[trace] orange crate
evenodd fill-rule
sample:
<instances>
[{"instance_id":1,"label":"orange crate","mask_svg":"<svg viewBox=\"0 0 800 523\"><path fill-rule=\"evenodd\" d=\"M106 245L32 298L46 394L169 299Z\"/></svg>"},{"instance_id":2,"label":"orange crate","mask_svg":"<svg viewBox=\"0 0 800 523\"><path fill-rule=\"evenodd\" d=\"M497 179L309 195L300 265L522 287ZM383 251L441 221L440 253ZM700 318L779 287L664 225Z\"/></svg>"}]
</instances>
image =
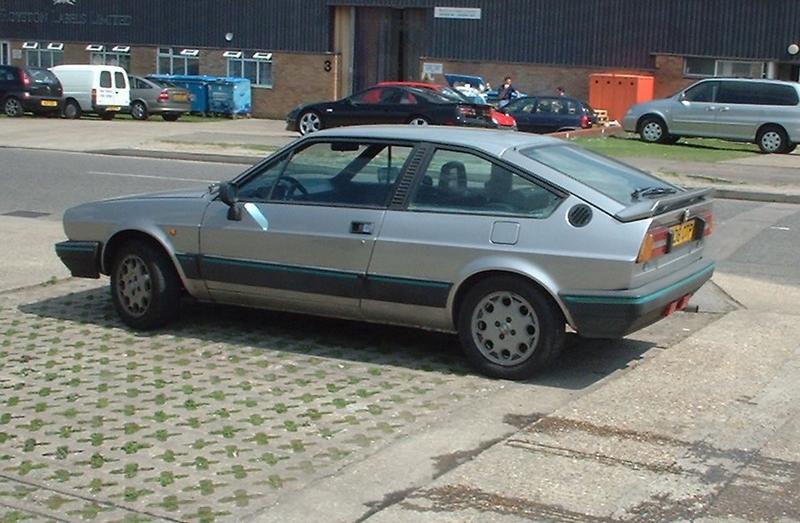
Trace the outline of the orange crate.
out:
<instances>
[{"instance_id":1,"label":"orange crate","mask_svg":"<svg viewBox=\"0 0 800 523\"><path fill-rule=\"evenodd\" d=\"M632 105L654 99L654 77L649 75L642 75L618 73L597 73L590 75L589 96L589 102L592 107L602 107L607 111L608 119L621 121L626 112Z\"/></svg>"}]
</instances>

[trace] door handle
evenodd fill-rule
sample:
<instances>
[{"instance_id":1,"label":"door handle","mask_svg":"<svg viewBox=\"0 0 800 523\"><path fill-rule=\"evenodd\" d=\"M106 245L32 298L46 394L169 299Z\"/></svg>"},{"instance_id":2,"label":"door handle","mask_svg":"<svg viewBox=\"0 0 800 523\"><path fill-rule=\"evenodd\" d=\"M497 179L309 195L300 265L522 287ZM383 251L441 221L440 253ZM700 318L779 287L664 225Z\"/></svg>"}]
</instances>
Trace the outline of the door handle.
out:
<instances>
[{"instance_id":1,"label":"door handle","mask_svg":"<svg viewBox=\"0 0 800 523\"><path fill-rule=\"evenodd\" d=\"M350 228L350 233L354 234L371 235L373 232L373 222L368 222L352 221Z\"/></svg>"},{"instance_id":2,"label":"door handle","mask_svg":"<svg viewBox=\"0 0 800 523\"><path fill-rule=\"evenodd\" d=\"M721 110L723 112L730 111L730 107L725 106L727 107L722 107Z\"/></svg>"},{"instance_id":3,"label":"door handle","mask_svg":"<svg viewBox=\"0 0 800 523\"><path fill-rule=\"evenodd\" d=\"M706 107L706 111L715 111L717 109L716 106L708 106L710 107Z\"/></svg>"}]
</instances>

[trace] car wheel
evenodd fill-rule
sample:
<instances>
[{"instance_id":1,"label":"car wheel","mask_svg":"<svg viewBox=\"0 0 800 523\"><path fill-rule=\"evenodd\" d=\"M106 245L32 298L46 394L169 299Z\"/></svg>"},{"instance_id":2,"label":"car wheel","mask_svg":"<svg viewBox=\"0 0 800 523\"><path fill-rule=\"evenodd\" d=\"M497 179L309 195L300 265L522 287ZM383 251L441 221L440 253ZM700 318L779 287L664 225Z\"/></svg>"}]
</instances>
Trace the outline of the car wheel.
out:
<instances>
[{"instance_id":1,"label":"car wheel","mask_svg":"<svg viewBox=\"0 0 800 523\"><path fill-rule=\"evenodd\" d=\"M429 125L429 122L426 118L418 116L413 118L409 121L409 125L425 126Z\"/></svg>"},{"instance_id":2,"label":"car wheel","mask_svg":"<svg viewBox=\"0 0 800 523\"><path fill-rule=\"evenodd\" d=\"M115 112L107 111L103 111L100 115L103 120L109 121L114 119L116 114Z\"/></svg>"},{"instance_id":3,"label":"car wheel","mask_svg":"<svg viewBox=\"0 0 800 523\"><path fill-rule=\"evenodd\" d=\"M783 153L787 151L788 145L788 137L784 129L775 125L764 126L760 129L756 138L756 142L761 152L769 154L772 153Z\"/></svg>"},{"instance_id":4,"label":"car wheel","mask_svg":"<svg viewBox=\"0 0 800 523\"><path fill-rule=\"evenodd\" d=\"M72 100L68 100L64 106L63 113L65 118L70 119L75 119L80 118L81 114L81 109L79 105L76 101Z\"/></svg>"},{"instance_id":5,"label":"car wheel","mask_svg":"<svg viewBox=\"0 0 800 523\"><path fill-rule=\"evenodd\" d=\"M112 300L116 310L123 322L136 329L144 330L153 329L164 325L177 316L180 300L180 286L178 276L172 263L163 251L143 241L135 240L124 244L115 255L111 273L111 288Z\"/></svg>"},{"instance_id":6,"label":"car wheel","mask_svg":"<svg viewBox=\"0 0 800 523\"><path fill-rule=\"evenodd\" d=\"M492 377L515 380L526 379L553 361L560 352L564 342L565 333L564 320L561 312L548 296L523 279L511 276L498 276L480 282L467 292L460 307L457 321L459 338L464 352L469 362L481 372Z\"/></svg>"},{"instance_id":7,"label":"car wheel","mask_svg":"<svg viewBox=\"0 0 800 523\"><path fill-rule=\"evenodd\" d=\"M319 115L311 110L300 114L298 127L301 135L306 135L310 133L317 132L323 128L321 119Z\"/></svg>"},{"instance_id":8,"label":"car wheel","mask_svg":"<svg viewBox=\"0 0 800 523\"><path fill-rule=\"evenodd\" d=\"M149 117L147 108L144 103L140 101L137 101L132 104L131 109L131 115L133 119L138 120L145 120Z\"/></svg>"},{"instance_id":9,"label":"car wheel","mask_svg":"<svg viewBox=\"0 0 800 523\"><path fill-rule=\"evenodd\" d=\"M163 113L162 116L163 120L170 122L174 122L178 120L180 118L180 114L178 113Z\"/></svg>"},{"instance_id":10,"label":"car wheel","mask_svg":"<svg viewBox=\"0 0 800 523\"><path fill-rule=\"evenodd\" d=\"M641 122L639 134L642 140L649 143L668 143L669 137L668 131L665 123L659 118L649 117Z\"/></svg>"},{"instance_id":11,"label":"car wheel","mask_svg":"<svg viewBox=\"0 0 800 523\"><path fill-rule=\"evenodd\" d=\"M20 117L24 115L24 109L21 102L16 98L12 96L12 97L7 98L4 104L4 110L5 114L9 117Z\"/></svg>"}]
</instances>

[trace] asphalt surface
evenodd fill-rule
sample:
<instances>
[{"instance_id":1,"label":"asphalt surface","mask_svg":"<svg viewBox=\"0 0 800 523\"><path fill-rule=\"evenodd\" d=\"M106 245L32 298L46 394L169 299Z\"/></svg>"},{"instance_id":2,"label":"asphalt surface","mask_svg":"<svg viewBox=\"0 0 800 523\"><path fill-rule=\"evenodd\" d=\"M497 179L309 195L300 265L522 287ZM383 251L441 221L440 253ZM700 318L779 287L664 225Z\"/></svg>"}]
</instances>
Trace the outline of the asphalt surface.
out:
<instances>
[{"instance_id":1,"label":"asphalt surface","mask_svg":"<svg viewBox=\"0 0 800 523\"><path fill-rule=\"evenodd\" d=\"M478 521L800 521L800 321L800 269L796 261L800 205L718 200L708 253L719 262L715 277L694 299L698 313L679 313L622 341L585 341L574 336L553 369L528 382L512 383L484 379L464 366L452 336L284 314L190 304L180 322L162 331L140 335L121 327L112 310L105 281L60 279L51 244L64 236L57 219L65 207L93 191L104 196L205 184L226 168L232 176L244 166L0 149L0 178L11 191L0 204L0 316L0 520L115 521ZM104 121L124 130L105 139L113 147L152 146L152 130L172 127ZM52 136L51 148L65 148L81 141L83 150L93 150L88 139ZM1 214L38 208L51 214L32 219Z\"/></svg>"}]
</instances>

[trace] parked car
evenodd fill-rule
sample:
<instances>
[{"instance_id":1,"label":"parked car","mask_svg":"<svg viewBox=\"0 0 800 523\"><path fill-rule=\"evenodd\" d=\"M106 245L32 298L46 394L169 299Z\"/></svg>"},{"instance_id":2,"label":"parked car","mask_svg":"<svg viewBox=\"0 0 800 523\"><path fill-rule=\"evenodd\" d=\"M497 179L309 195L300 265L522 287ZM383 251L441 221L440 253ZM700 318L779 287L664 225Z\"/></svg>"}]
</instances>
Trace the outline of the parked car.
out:
<instances>
[{"instance_id":1,"label":"parked car","mask_svg":"<svg viewBox=\"0 0 800 523\"><path fill-rule=\"evenodd\" d=\"M682 137L706 137L756 143L763 153L788 153L794 150L800 139L800 86L795 82L733 78L712 78L699 81L669 98L633 105L622 120L625 131L638 133L643 141L659 143L674 143Z\"/></svg>"},{"instance_id":2,"label":"parked car","mask_svg":"<svg viewBox=\"0 0 800 523\"><path fill-rule=\"evenodd\" d=\"M540 133L547 133L590 128L596 121L596 117L592 108L586 103L576 99L563 96L532 96L514 100L501 110L514 117L517 122L517 128L521 131Z\"/></svg>"},{"instance_id":3,"label":"parked car","mask_svg":"<svg viewBox=\"0 0 800 523\"><path fill-rule=\"evenodd\" d=\"M710 278L714 265L703 254L713 224L710 190L687 190L555 138L485 129L396 126L368 126L319 131L295 141L232 180L207 188L127 197L85 204L66 210L63 220L68 241L57 244L55 250L74 276L94 278L109 274L113 303L122 321L136 329L160 328L176 316L183 293L202 301L235 304L457 332L468 360L487 375L523 380L555 358L563 345L566 323L585 337L618 338L642 328L686 306L690 296Z\"/></svg>"},{"instance_id":4,"label":"parked car","mask_svg":"<svg viewBox=\"0 0 800 523\"><path fill-rule=\"evenodd\" d=\"M180 88L164 80L148 79L133 75L129 75L131 90L130 114L134 119L145 120L152 114L160 114L165 121L177 121L181 115L191 111L191 94L188 90Z\"/></svg>"},{"instance_id":5,"label":"parked car","mask_svg":"<svg viewBox=\"0 0 800 523\"><path fill-rule=\"evenodd\" d=\"M109 65L61 65L50 68L62 84L65 98L63 110L64 116L69 119L79 118L83 113L95 113L108 120L113 119L117 113L129 111L130 101L130 85L126 71L121 67Z\"/></svg>"},{"instance_id":6,"label":"parked car","mask_svg":"<svg viewBox=\"0 0 800 523\"><path fill-rule=\"evenodd\" d=\"M398 86L375 86L338 101L301 105L290 112L287 116L287 130L299 132L303 135L326 128L350 125L371 124L452 125L487 127L497 126L491 121L490 108L485 105L459 101L429 90Z\"/></svg>"},{"instance_id":7,"label":"parked car","mask_svg":"<svg viewBox=\"0 0 800 523\"><path fill-rule=\"evenodd\" d=\"M463 93L448 86L433 83L421 82L413 82L387 81L376 84L379 86L403 86L421 89L428 89L458 101L464 101L483 105L487 105L479 96L470 98ZM490 111L491 120L500 128L513 129L517 128L515 119L511 116L498 111L493 106L488 106Z\"/></svg>"},{"instance_id":8,"label":"parked car","mask_svg":"<svg viewBox=\"0 0 800 523\"><path fill-rule=\"evenodd\" d=\"M26 112L31 112L35 114L56 114L61 110L63 98L62 87L57 78L46 69L29 67L25 68L7 65L0 65L0 97L2 101L4 113L10 117L20 117Z\"/></svg>"}]
</instances>

